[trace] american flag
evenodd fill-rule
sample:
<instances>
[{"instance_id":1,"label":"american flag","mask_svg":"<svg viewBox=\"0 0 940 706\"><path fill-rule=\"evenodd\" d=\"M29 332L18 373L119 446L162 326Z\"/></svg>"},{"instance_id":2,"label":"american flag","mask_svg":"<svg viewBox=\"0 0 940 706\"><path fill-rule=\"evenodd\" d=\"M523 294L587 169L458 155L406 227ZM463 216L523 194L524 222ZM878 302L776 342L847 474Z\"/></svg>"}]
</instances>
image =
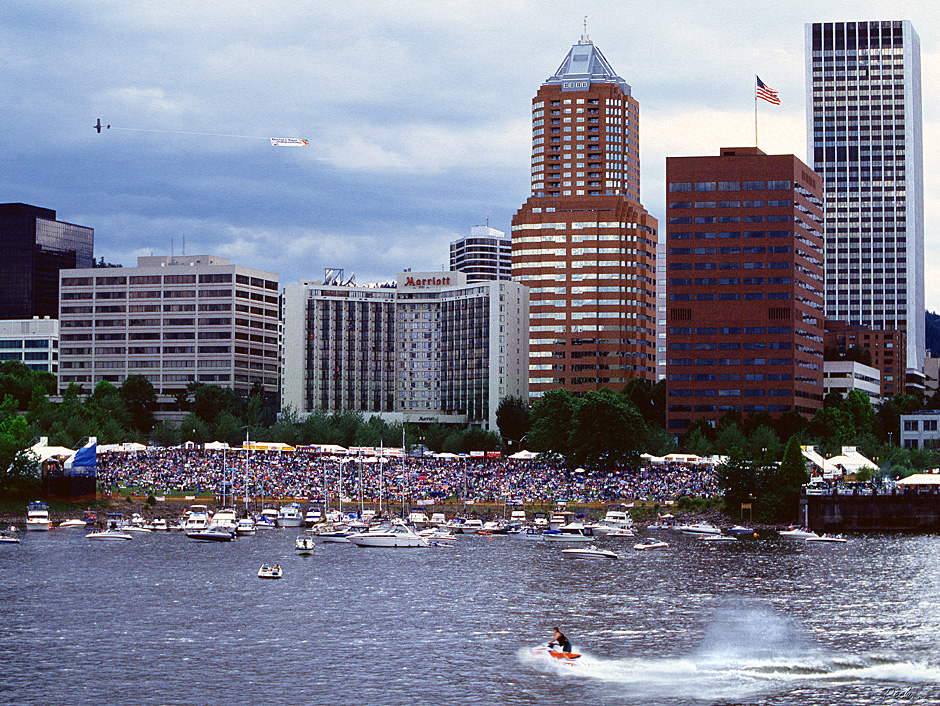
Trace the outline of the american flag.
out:
<instances>
[{"instance_id":1,"label":"american flag","mask_svg":"<svg viewBox=\"0 0 940 706\"><path fill-rule=\"evenodd\" d=\"M777 91L764 84L759 77L756 77L756 97L775 105L780 105L780 102Z\"/></svg>"}]
</instances>

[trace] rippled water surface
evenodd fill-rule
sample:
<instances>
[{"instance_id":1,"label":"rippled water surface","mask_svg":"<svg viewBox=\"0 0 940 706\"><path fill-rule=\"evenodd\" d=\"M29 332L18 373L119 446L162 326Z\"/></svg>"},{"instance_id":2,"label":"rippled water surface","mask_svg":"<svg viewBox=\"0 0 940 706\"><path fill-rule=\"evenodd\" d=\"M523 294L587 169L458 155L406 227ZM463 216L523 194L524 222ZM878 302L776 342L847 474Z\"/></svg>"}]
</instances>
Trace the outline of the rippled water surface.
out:
<instances>
[{"instance_id":1,"label":"rippled water surface","mask_svg":"<svg viewBox=\"0 0 940 706\"><path fill-rule=\"evenodd\" d=\"M294 529L265 532L227 544L200 544L177 533L140 536L129 542L91 542L79 530L23 534L22 544L0 546L4 594L0 604L0 702L24 704L339 704L413 705L430 704L877 704L938 702L940 694L940 536L854 536L847 545L814 546L796 542L756 541L713 546L669 533L660 533L672 546L657 552L634 552L634 539L602 542L621 553L620 561L600 562L562 558L559 547L514 537L462 537L453 549L361 549L348 545L319 545L312 557L293 555ZM558 623L583 656L571 665L532 652L547 642ZM255 577L260 563L277 561L284 569L284 579L266 582Z\"/></svg>"}]
</instances>

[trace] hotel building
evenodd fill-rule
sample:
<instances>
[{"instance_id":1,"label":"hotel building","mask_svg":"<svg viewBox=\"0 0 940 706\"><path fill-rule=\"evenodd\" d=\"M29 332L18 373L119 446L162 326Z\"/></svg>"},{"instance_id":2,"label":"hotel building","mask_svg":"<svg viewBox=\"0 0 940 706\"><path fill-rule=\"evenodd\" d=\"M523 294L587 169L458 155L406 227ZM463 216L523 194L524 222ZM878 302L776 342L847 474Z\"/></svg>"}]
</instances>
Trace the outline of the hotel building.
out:
<instances>
[{"instance_id":1,"label":"hotel building","mask_svg":"<svg viewBox=\"0 0 940 706\"><path fill-rule=\"evenodd\" d=\"M640 204L639 175L638 105L628 85L586 35L570 51L556 72L541 85L532 103L532 164L531 195L512 220L512 278L530 287L529 396L535 398L558 386L581 394L606 387L617 389L633 377L655 379L655 268L657 223Z\"/></svg>"},{"instance_id":2,"label":"hotel building","mask_svg":"<svg viewBox=\"0 0 940 706\"><path fill-rule=\"evenodd\" d=\"M882 330L899 329L907 334L906 367L921 370L925 353L923 170L920 51L919 38L909 21L810 23L805 27L807 131L808 153L816 173L823 179L826 205L825 209L826 318Z\"/></svg>"},{"instance_id":3,"label":"hotel building","mask_svg":"<svg viewBox=\"0 0 940 706\"><path fill-rule=\"evenodd\" d=\"M32 370L44 371L56 374L58 369L59 320L46 317L42 319L36 318L28 320L10 320L0 321L0 363L8 361L19 361Z\"/></svg>"},{"instance_id":4,"label":"hotel building","mask_svg":"<svg viewBox=\"0 0 940 706\"><path fill-rule=\"evenodd\" d=\"M528 385L527 362L528 299L525 287L510 281L469 282L462 272L399 272L396 283L377 286L355 286L329 275L323 282L306 281L284 287L284 369L282 403L301 413L348 410L381 415L384 419L418 424L439 423L480 426L496 432L496 412L500 399L507 396L525 397Z\"/></svg>"},{"instance_id":5,"label":"hotel building","mask_svg":"<svg viewBox=\"0 0 940 706\"><path fill-rule=\"evenodd\" d=\"M821 180L794 155L767 155L757 148L721 148L720 156L667 158L666 172L667 184L667 429L681 435L694 420L716 420L728 412L780 414L791 409L810 417L821 405L823 394L823 293Z\"/></svg>"},{"instance_id":6,"label":"hotel building","mask_svg":"<svg viewBox=\"0 0 940 706\"><path fill-rule=\"evenodd\" d=\"M59 388L62 392L73 382L90 391L102 379L119 386L129 374L141 374L152 383L157 393L167 395L186 388L189 383L202 382L248 392L256 382L267 392L276 392L278 379L279 287L277 274L230 264L229 259L202 255L167 257L139 257L137 267L62 270L60 282L60 355Z\"/></svg>"},{"instance_id":7,"label":"hotel building","mask_svg":"<svg viewBox=\"0 0 940 706\"><path fill-rule=\"evenodd\" d=\"M468 282L511 279L511 240L501 231L485 226L473 226L469 236L450 242L450 270L466 273Z\"/></svg>"}]
</instances>

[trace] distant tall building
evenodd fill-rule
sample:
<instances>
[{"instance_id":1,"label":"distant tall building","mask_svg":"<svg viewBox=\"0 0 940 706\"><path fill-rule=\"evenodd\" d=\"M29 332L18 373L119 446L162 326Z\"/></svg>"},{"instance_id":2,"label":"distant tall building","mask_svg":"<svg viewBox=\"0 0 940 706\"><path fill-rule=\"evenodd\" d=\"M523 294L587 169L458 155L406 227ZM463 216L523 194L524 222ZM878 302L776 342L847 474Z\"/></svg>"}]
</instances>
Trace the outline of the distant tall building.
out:
<instances>
[{"instance_id":1,"label":"distant tall building","mask_svg":"<svg viewBox=\"0 0 940 706\"><path fill-rule=\"evenodd\" d=\"M585 35L573 46L555 74L541 85L532 103L532 194L512 220L512 278L530 287L530 398L559 386L578 393L609 387L617 389L633 377L655 379L655 267L657 224L639 202L638 105L628 84L617 75L599 49Z\"/></svg>"},{"instance_id":2,"label":"distant tall building","mask_svg":"<svg viewBox=\"0 0 940 706\"><path fill-rule=\"evenodd\" d=\"M469 236L450 242L450 270L466 273L468 282L494 280L511 280L511 240L501 231L485 226L473 226Z\"/></svg>"},{"instance_id":3,"label":"distant tall building","mask_svg":"<svg viewBox=\"0 0 940 706\"><path fill-rule=\"evenodd\" d=\"M793 155L767 155L755 147L722 149L719 156L666 158L667 193L667 429L681 435L694 420L714 421L730 411L744 414L797 412L810 416L821 406L823 395L823 344L822 189L819 177Z\"/></svg>"},{"instance_id":4,"label":"distant tall building","mask_svg":"<svg viewBox=\"0 0 940 706\"><path fill-rule=\"evenodd\" d=\"M59 389L63 391L73 382L90 392L102 379L118 386L131 374L140 374L150 381L158 394L169 395L185 389L190 383L206 383L248 392L257 382L265 392L277 392L279 374L279 287L277 274L230 264L228 259L202 255L169 257L138 257L138 267L63 270L61 280Z\"/></svg>"},{"instance_id":5,"label":"distant tall building","mask_svg":"<svg viewBox=\"0 0 940 706\"><path fill-rule=\"evenodd\" d=\"M812 23L806 25L806 89L808 150L814 169L824 179L826 204L825 245L827 318L881 330L899 329L907 334L906 367L922 369L925 352L924 249L924 218L920 49L919 38L909 21Z\"/></svg>"},{"instance_id":6,"label":"distant tall building","mask_svg":"<svg viewBox=\"0 0 940 706\"><path fill-rule=\"evenodd\" d=\"M59 272L62 268L93 267L94 229L56 220L56 211L20 203L0 204L0 270L0 319L30 319L34 317L58 318L58 298Z\"/></svg>"}]
</instances>

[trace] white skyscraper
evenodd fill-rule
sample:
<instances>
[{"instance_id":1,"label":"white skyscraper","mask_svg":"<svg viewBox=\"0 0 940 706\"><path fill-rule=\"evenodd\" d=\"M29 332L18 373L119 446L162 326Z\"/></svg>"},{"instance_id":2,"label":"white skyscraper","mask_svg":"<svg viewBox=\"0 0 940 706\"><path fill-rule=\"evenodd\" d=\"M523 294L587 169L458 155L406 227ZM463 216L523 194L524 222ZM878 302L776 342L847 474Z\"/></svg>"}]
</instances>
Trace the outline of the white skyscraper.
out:
<instances>
[{"instance_id":1,"label":"white skyscraper","mask_svg":"<svg viewBox=\"0 0 940 706\"><path fill-rule=\"evenodd\" d=\"M923 368L925 345L923 182L920 40L909 21L896 21L811 23L806 25L806 86L808 161L824 180L826 201L825 234L826 318L883 329L899 329L907 333L907 368Z\"/></svg>"}]
</instances>

